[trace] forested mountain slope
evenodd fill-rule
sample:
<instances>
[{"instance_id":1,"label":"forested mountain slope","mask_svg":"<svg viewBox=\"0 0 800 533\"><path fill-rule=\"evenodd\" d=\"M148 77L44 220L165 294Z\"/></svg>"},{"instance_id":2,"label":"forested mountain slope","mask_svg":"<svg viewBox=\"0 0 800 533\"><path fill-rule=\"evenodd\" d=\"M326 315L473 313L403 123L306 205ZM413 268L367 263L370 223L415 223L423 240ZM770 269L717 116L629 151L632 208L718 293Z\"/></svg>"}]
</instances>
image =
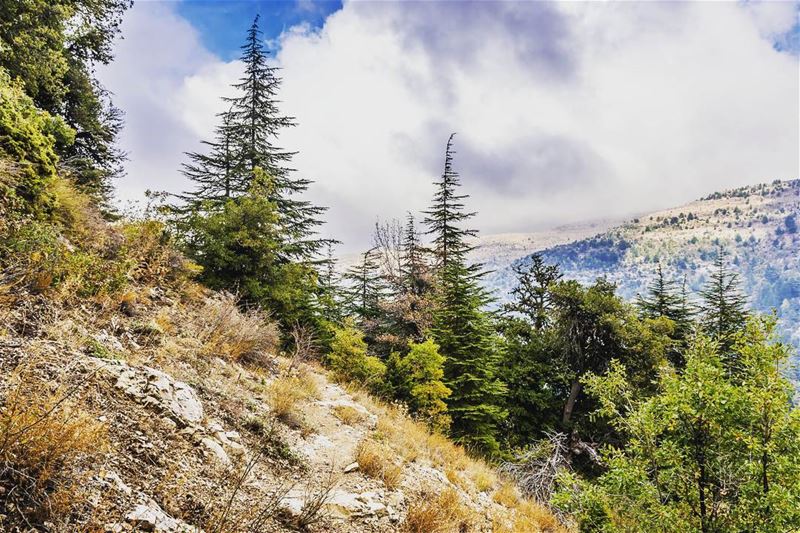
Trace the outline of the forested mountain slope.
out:
<instances>
[{"instance_id":1,"label":"forested mountain slope","mask_svg":"<svg viewBox=\"0 0 800 533\"><path fill-rule=\"evenodd\" d=\"M709 271L720 249L728 253L731 268L738 273L751 308L763 312L776 311L780 321L780 329L785 338L800 347L800 234L797 227L800 222L800 180L780 181L719 192L682 206L656 212L635 218L590 237L559 245L537 247L529 252L541 250L546 262L559 264L566 277L589 283L602 275L617 284L619 294L628 299L635 298L653 278L659 263L667 275L680 281L685 279L689 293L697 293L708 279ZM505 298L514 280L511 264L499 268L487 281L501 299ZM529 260L527 255L516 260L522 262Z\"/></svg>"}]
</instances>

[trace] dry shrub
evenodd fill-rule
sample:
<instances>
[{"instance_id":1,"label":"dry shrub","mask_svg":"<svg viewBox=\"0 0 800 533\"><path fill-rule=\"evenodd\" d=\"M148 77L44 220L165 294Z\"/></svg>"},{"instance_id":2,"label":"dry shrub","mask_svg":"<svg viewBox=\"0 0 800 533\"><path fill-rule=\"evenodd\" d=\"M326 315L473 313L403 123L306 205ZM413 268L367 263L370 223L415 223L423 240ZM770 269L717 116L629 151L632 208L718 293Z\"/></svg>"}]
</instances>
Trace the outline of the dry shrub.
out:
<instances>
[{"instance_id":1,"label":"dry shrub","mask_svg":"<svg viewBox=\"0 0 800 533\"><path fill-rule=\"evenodd\" d=\"M467 469L472 480L478 492L486 492L492 489L497 482L497 475L487 466L483 462L473 461Z\"/></svg>"},{"instance_id":2,"label":"dry shrub","mask_svg":"<svg viewBox=\"0 0 800 533\"><path fill-rule=\"evenodd\" d=\"M319 388L318 383L311 372L306 368L303 367L298 370L294 376L294 379L304 399L319 399L321 394Z\"/></svg>"},{"instance_id":3,"label":"dry shrub","mask_svg":"<svg viewBox=\"0 0 800 533\"><path fill-rule=\"evenodd\" d=\"M70 397L72 392L58 391L54 393L44 392L47 388L24 379L7 393L0 410L0 482L7 503L24 513L23 519L31 525L40 525L47 521L59 521L69 517L70 510L85 502L82 485L82 477L77 469L80 464L97 457L107 449L105 426L77 407ZM0 531L4 527L0 521Z\"/></svg>"},{"instance_id":4,"label":"dry shrub","mask_svg":"<svg viewBox=\"0 0 800 533\"><path fill-rule=\"evenodd\" d=\"M267 319L264 313L257 309L240 310L236 297L228 293L222 293L207 301L197 312L198 340L202 343L204 352L208 355L217 356L233 361L269 367L273 362L273 355L279 343L279 333L275 324Z\"/></svg>"},{"instance_id":5,"label":"dry shrub","mask_svg":"<svg viewBox=\"0 0 800 533\"><path fill-rule=\"evenodd\" d=\"M403 469L402 464L397 464L394 453L386 446L371 439L365 439L359 443L356 449L355 460L359 466L359 470L368 476L382 481L388 489L393 490L398 487L402 479Z\"/></svg>"},{"instance_id":6,"label":"dry shrub","mask_svg":"<svg viewBox=\"0 0 800 533\"><path fill-rule=\"evenodd\" d=\"M495 502L509 508L514 508L519 504L520 500L519 491L513 483L505 482L493 493L492 497Z\"/></svg>"},{"instance_id":7,"label":"dry shrub","mask_svg":"<svg viewBox=\"0 0 800 533\"><path fill-rule=\"evenodd\" d=\"M337 405L332 408L333 413L339 420L348 425L354 425L363 422L366 418L363 412L351 406L343 405Z\"/></svg>"},{"instance_id":8,"label":"dry shrub","mask_svg":"<svg viewBox=\"0 0 800 533\"><path fill-rule=\"evenodd\" d=\"M494 520L494 531L497 533L545 533L568 532L570 530L559 522L557 518L544 506L531 501L526 500L519 502L514 510L505 513L501 516L495 515Z\"/></svg>"},{"instance_id":9,"label":"dry shrub","mask_svg":"<svg viewBox=\"0 0 800 533\"><path fill-rule=\"evenodd\" d=\"M410 504L405 520L402 525L402 531L406 533L441 533L468 532L474 529L477 518L474 512L462 502L456 489L448 488L437 495L430 492L422 494Z\"/></svg>"},{"instance_id":10,"label":"dry shrub","mask_svg":"<svg viewBox=\"0 0 800 533\"><path fill-rule=\"evenodd\" d=\"M302 387L298 378L290 376L288 377L280 377L275 379L267 385L267 397L273 416L287 422L297 418L297 407L300 402L307 398L306 394Z\"/></svg>"}]
</instances>

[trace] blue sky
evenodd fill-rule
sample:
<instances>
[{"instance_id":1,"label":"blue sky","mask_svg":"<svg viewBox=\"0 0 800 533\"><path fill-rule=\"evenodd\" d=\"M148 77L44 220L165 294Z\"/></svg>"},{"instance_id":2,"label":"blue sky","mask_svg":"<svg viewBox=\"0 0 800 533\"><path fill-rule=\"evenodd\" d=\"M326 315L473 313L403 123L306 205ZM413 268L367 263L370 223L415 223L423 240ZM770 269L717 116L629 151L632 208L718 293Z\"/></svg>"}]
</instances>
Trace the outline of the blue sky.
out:
<instances>
[{"instance_id":1,"label":"blue sky","mask_svg":"<svg viewBox=\"0 0 800 533\"><path fill-rule=\"evenodd\" d=\"M184 0L178 4L177 12L199 31L204 45L223 60L230 60L237 57L246 31L256 15L260 15L260 25L266 40L274 40L284 31L293 26L305 23L315 30L322 26L329 15L343 7L340 0L299 1L293 0Z\"/></svg>"}]
</instances>

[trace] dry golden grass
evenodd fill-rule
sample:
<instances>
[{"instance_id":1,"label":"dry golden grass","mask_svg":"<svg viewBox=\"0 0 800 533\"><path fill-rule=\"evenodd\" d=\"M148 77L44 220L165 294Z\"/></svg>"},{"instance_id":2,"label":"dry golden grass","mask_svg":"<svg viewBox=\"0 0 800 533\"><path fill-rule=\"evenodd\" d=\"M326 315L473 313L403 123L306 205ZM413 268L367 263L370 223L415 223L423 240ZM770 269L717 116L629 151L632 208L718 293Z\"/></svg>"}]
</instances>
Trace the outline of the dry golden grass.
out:
<instances>
[{"instance_id":1,"label":"dry golden grass","mask_svg":"<svg viewBox=\"0 0 800 533\"><path fill-rule=\"evenodd\" d=\"M209 301L197 311L197 336L206 354L242 363L268 366L273 360L275 351L280 342L277 326L258 310L240 311L235 296L224 293Z\"/></svg>"},{"instance_id":2,"label":"dry golden grass","mask_svg":"<svg viewBox=\"0 0 800 533\"><path fill-rule=\"evenodd\" d=\"M82 477L76 469L81 462L98 457L107 450L106 427L74 404L69 392L57 391L52 393L40 384L21 378L20 383L7 392L0 410L0 484L12 504L26 515L40 522L47 519L59 521L69 516L69 510L86 499L82 487Z\"/></svg>"},{"instance_id":3,"label":"dry golden grass","mask_svg":"<svg viewBox=\"0 0 800 533\"><path fill-rule=\"evenodd\" d=\"M509 508L516 508L520 501L520 495L518 490L514 484L510 482L505 482L492 494L492 499L499 504Z\"/></svg>"},{"instance_id":4,"label":"dry golden grass","mask_svg":"<svg viewBox=\"0 0 800 533\"><path fill-rule=\"evenodd\" d=\"M395 455L388 447L383 444L370 439L365 439L359 443L356 449L355 456L355 460L358 464L361 472L368 476L383 481L387 488L392 490L398 487L402 479L403 471L402 465L396 464Z\"/></svg>"},{"instance_id":5,"label":"dry golden grass","mask_svg":"<svg viewBox=\"0 0 800 533\"><path fill-rule=\"evenodd\" d=\"M406 533L441 533L468 532L474 530L477 517L473 511L461 501L459 494L455 489L448 488L437 495L433 493L426 493L422 494L410 504L405 520L402 525L402 531Z\"/></svg>"},{"instance_id":6,"label":"dry golden grass","mask_svg":"<svg viewBox=\"0 0 800 533\"><path fill-rule=\"evenodd\" d=\"M298 404L307 397L297 378L293 377L283 377L275 379L267 385L267 399L273 415L277 418L284 420L297 415L298 411Z\"/></svg>"},{"instance_id":7,"label":"dry golden grass","mask_svg":"<svg viewBox=\"0 0 800 533\"><path fill-rule=\"evenodd\" d=\"M533 501L519 501L515 509L494 516L493 530L497 533L567 533L571 530L561 524L555 516L545 507Z\"/></svg>"},{"instance_id":8,"label":"dry golden grass","mask_svg":"<svg viewBox=\"0 0 800 533\"><path fill-rule=\"evenodd\" d=\"M337 405L332 408L333 413L339 420L348 425L354 425L363 422L366 417L362 412L352 406L342 405Z\"/></svg>"},{"instance_id":9,"label":"dry golden grass","mask_svg":"<svg viewBox=\"0 0 800 533\"><path fill-rule=\"evenodd\" d=\"M476 461L472 461L467 469L467 472L475 487L478 492L487 492L493 488L497 482L497 475L486 464Z\"/></svg>"}]
</instances>

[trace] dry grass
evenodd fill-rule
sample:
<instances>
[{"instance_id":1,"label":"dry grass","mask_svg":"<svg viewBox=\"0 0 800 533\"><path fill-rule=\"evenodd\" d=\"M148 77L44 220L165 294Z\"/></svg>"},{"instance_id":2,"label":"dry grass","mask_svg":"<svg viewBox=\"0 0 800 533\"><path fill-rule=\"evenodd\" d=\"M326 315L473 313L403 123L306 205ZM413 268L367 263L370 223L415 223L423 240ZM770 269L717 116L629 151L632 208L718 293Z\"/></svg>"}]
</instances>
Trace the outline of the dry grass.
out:
<instances>
[{"instance_id":1,"label":"dry grass","mask_svg":"<svg viewBox=\"0 0 800 533\"><path fill-rule=\"evenodd\" d=\"M238 307L236 297L227 293L223 293L208 301L197 312L197 336L206 354L242 363L269 366L273 361L273 355L279 343L279 333L275 324L269 321L263 313L256 309L243 311Z\"/></svg>"},{"instance_id":2,"label":"dry grass","mask_svg":"<svg viewBox=\"0 0 800 533\"><path fill-rule=\"evenodd\" d=\"M359 410L351 406L343 405L337 405L332 408L333 413L339 420L348 425L355 425L364 421L366 418L365 414Z\"/></svg>"},{"instance_id":3,"label":"dry grass","mask_svg":"<svg viewBox=\"0 0 800 533\"><path fill-rule=\"evenodd\" d=\"M298 404L308 398L307 393L301 384L301 380L296 377L290 376L288 377L280 377L275 379L267 385L267 399L273 416L284 421L288 421L299 416Z\"/></svg>"},{"instance_id":4,"label":"dry grass","mask_svg":"<svg viewBox=\"0 0 800 533\"><path fill-rule=\"evenodd\" d=\"M497 476L494 471L489 468L486 464L476 461L472 461L467 469L469 476L478 492L489 492L497 483Z\"/></svg>"},{"instance_id":5,"label":"dry grass","mask_svg":"<svg viewBox=\"0 0 800 533\"><path fill-rule=\"evenodd\" d=\"M402 465L397 464L394 453L385 445L370 439L365 439L359 443L356 449L355 460L358 464L361 472L368 476L383 481L387 488L392 490L398 487L402 479L403 471Z\"/></svg>"},{"instance_id":6,"label":"dry grass","mask_svg":"<svg viewBox=\"0 0 800 533\"><path fill-rule=\"evenodd\" d=\"M466 532L473 531L478 518L471 509L463 503L457 491L453 489L446 489L437 495L431 492L422 494L410 504L405 520L402 525L402 531L406 533L441 533Z\"/></svg>"},{"instance_id":7,"label":"dry grass","mask_svg":"<svg viewBox=\"0 0 800 533\"><path fill-rule=\"evenodd\" d=\"M28 525L68 519L71 510L84 503L83 477L77 467L84 462L99 457L107 448L106 427L74 404L70 391L46 392L47 388L32 380L20 379L19 383L8 392L0 408L0 484L8 504L21 510Z\"/></svg>"},{"instance_id":8,"label":"dry grass","mask_svg":"<svg viewBox=\"0 0 800 533\"><path fill-rule=\"evenodd\" d=\"M545 507L534 502L525 500L519 502L513 510L508 510L500 515L494 515L493 532L500 533L566 533L571 530L561 524L555 516Z\"/></svg>"},{"instance_id":9,"label":"dry grass","mask_svg":"<svg viewBox=\"0 0 800 533\"><path fill-rule=\"evenodd\" d=\"M509 508L515 508L520 502L520 496L519 491L513 483L505 482L492 494L492 499L499 504Z\"/></svg>"}]
</instances>

